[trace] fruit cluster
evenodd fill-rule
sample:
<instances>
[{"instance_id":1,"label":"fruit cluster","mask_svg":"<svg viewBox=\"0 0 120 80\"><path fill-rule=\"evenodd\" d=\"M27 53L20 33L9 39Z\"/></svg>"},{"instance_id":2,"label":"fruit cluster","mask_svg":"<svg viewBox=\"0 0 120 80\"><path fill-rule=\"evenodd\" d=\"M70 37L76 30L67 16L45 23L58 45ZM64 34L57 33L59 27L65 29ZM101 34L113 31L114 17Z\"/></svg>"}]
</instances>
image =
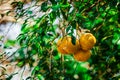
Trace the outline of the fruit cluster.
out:
<instances>
[{"instance_id":1,"label":"fruit cluster","mask_svg":"<svg viewBox=\"0 0 120 80\"><path fill-rule=\"evenodd\" d=\"M80 39L76 39L76 43L75 46L72 42L72 38L69 36L67 36L63 38L58 40L57 45L57 50L62 54L73 54L75 59L78 61L86 61L90 58L91 54L90 50L92 49L96 42L96 38L90 33L85 33L81 35Z\"/></svg>"}]
</instances>

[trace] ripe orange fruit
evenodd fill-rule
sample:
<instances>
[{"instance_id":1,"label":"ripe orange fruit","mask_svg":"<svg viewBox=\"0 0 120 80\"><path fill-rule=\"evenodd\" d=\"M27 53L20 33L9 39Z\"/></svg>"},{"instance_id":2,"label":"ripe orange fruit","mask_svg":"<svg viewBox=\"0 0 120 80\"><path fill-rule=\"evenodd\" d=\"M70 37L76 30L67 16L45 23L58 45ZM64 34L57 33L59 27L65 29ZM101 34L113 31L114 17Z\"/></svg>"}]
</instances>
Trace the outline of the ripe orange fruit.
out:
<instances>
[{"instance_id":1,"label":"ripe orange fruit","mask_svg":"<svg viewBox=\"0 0 120 80\"><path fill-rule=\"evenodd\" d=\"M68 54L77 52L80 48L79 44L79 40L76 40L76 44L74 44L76 45L72 44L72 40L71 37L67 37L69 36L65 37L62 39L58 40L57 44L57 48L59 52L65 54L65 53Z\"/></svg>"},{"instance_id":2,"label":"ripe orange fruit","mask_svg":"<svg viewBox=\"0 0 120 80\"><path fill-rule=\"evenodd\" d=\"M60 53L65 54L67 54L66 50L66 46L67 42L63 39L59 39L57 43L57 49Z\"/></svg>"},{"instance_id":3,"label":"ripe orange fruit","mask_svg":"<svg viewBox=\"0 0 120 80\"><path fill-rule=\"evenodd\" d=\"M79 40L81 47L83 50L88 50L92 49L96 42L96 38L90 33L86 33L82 34Z\"/></svg>"},{"instance_id":4,"label":"ripe orange fruit","mask_svg":"<svg viewBox=\"0 0 120 80\"><path fill-rule=\"evenodd\" d=\"M74 54L74 56L75 60L79 61L83 61L83 62L88 60L90 58L91 54L90 50L86 51L80 50Z\"/></svg>"},{"instance_id":5,"label":"ripe orange fruit","mask_svg":"<svg viewBox=\"0 0 120 80\"><path fill-rule=\"evenodd\" d=\"M80 49L79 40L76 39L76 43L75 46L72 42L72 38L70 37L66 37L67 44L66 47L67 47L66 50L68 53L74 53L78 51Z\"/></svg>"}]
</instances>

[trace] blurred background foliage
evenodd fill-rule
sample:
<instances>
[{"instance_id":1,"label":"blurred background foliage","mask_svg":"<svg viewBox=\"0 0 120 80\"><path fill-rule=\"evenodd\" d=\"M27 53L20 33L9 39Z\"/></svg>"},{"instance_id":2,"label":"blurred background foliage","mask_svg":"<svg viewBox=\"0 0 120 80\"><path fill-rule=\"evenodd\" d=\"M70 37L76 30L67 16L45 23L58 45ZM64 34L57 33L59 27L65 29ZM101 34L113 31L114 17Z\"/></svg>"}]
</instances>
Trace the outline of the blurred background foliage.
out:
<instances>
[{"instance_id":1,"label":"blurred background foliage","mask_svg":"<svg viewBox=\"0 0 120 80\"><path fill-rule=\"evenodd\" d=\"M13 62L14 61L18 61L17 65L20 67L26 66L24 65L28 64L32 69L31 77L30 75L27 79L36 80L34 79L43 80L96 80L119 80L120 78L120 0L45 0L41 5L36 7L40 7L39 8L38 12L43 12L43 15L35 17L35 15L32 10L29 9L31 8L24 9L23 7L23 3L21 2L13 3L18 5L16 9L17 15L16 17L19 18L25 16L26 16L26 19L25 19L21 29L22 33L18 36L17 41L21 47L14 53L19 55L14 56ZM76 35L74 35L74 31L77 30L77 26L81 29L89 30L96 38L97 42L93 49L91 50L92 54L91 58L86 62L81 62L74 60L72 55L61 55L57 50L56 45L56 41L60 38L66 36L64 35L69 35L75 38L76 38ZM34 23L33 25L28 24L28 19L32 19ZM8 41L10 42L5 45L7 46L12 44L16 42L12 41ZM39 0L34 1L32 2L36 2L35 4L30 7L32 7L36 6L39 1ZM57 24L55 24L56 20L58 20ZM88 64L87 66L83 66L83 65Z\"/></svg>"}]
</instances>

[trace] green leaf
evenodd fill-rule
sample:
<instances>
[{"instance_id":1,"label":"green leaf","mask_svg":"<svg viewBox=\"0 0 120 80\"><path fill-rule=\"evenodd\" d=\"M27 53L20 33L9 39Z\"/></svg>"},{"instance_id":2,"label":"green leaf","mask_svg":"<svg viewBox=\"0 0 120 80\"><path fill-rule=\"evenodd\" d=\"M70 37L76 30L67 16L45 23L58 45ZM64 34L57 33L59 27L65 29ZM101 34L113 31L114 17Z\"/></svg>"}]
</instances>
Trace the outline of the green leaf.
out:
<instances>
[{"instance_id":1,"label":"green leaf","mask_svg":"<svg viewBox=\"0 0 120 80\"><path fill-rule=\"evenodd\" d=\"M53 11L56 11L60 9L61 5L59 4L55 5L53 5L52 8Z\"/></svg>"},{"instance_id":2,"label":"green leaf","mask_svg":"<svg viewBox=\"0 0 120 80\"><path fill-rule=\"evenodd\" d=\"M50 20L53 24L57 16L55 11L53 11L49 14L50 16Z\"/></svg>"},{"instance_id":3,"label":"green leaf","mask_svg":"<svg viewBox=\"0 0 120 80\"><path fill-rule=\"evenodd\" d=\"M120 38L119 39L119 34L115 33L113 37L112 43L114 44L118 43L117 42Z\"/></svg>"},{"instance_id":4,"label":"green leaf","mask_svg":"<svg viewBox=\"0 0 120 80\"><path fill-rule=\"evenodd\" d=\"M95 22L94 20L95 24L98 24L104 21L103 20L102 18L97 18L96 20L95 18Z\"/></svg>"},{"instance_id":5,"label":"green leaf","mask_svg":"<svg viewBox=\"0 0 120 80\"><path fill-rule=\"evenodd\" d=\"M93 23L92 21L87 21L89 22L84 23L84 28L89 29L91 29L95 26L91 26L94 24Z\"/></svg>"},{"instance_id":6,"label":"green leaf","mask_svg":"<svg viewBox=\"0 0 120 80\"><path fill-rule=\"evenodd\" d=\"M104 12L101 14L101 18L102 16L103 18L106 16L106 12Z\"/></svg>"},{"instance_id":7,"label":"green leaf","mask_svg":"<svg viewBox=\"0 0 120 80\"><path fill-rule=\"evenodd\" d=\"M74 67L75 73L78 73L76 74L81 73L86 73L88 71L85 67L81 66L86 63L84 63L76 62L75 66Z\"/></svg>"},{"instance_id":8,"label":"green leaf","mask_svg":"<svg viewBox=\"0 0 120 80\"><path fill-rule=\"evenodd\" d=\"M56 0L50 0L50 1L52 4L53 5L57 4Z\"/></svg>"},{"instance_id":9,"label":"green leaf","mask_svg":"<svg viewBox=\"0 0 120 80\"><path fill-rule=\"evenodd\" d=\"M118 14L116 13L118 12L114 9L110 9L108 13L109 13L110 16Z\"/></svg>"},{"instance_id":10,"label":"green leaf","mask_svg":"<svg viewBox=\"0 0 120 80\"><path fill-rule=\"evenodd\" d=\"M70 4L68 2L66 5L62 4L61 5L60 4L61 8L65 8L70 7Z\"/></svg>"},{"instance_id":11,"label":"green leaf","mask_svg":"<svg viewBox=\"0 0 120 80\"><path fill-rule=\"evenodd\" d=\"M83 76L83 80L92 80L91 76L88 74L84 74Z\"/></svg>"},{"instance_id":12,"label":"green leaf","mask_svg":"<svg viewBox=\"0 0 120 80\"><path fill-rule=\"evenodd\" d=\"M117 45L120 45L120 38L117 42Z\"/></svg>"},{"instance_id":13,"label":"green leaf","mask_svg":"<svg viewBox=\"0 0 120 80\"><path fill-rule=\"evenodd\" d=\"M27 11L28 14L32 14L33 12L30 10Z\"/></svg>"},{"instance_id":14,"label":"green leaf","mask_svg":"<svg viewBox=\"0 0 120 80\"><path fill-rule=\"evenodd\" d=\"M14 40L9 40L5 43L4 44L5 47L10 47L15 45L16 41Z\"/></svg>"},{"instance_id":15,"label":"green leaf","mask_svg":"<svg viewBox=\"0 0 120 80\"><path fill-rule=\"evenodd\" d=\"M72 44L74 44L75 46L76 42L76 37L72 35Z\"/></svg>"},{"instance_id":16,"label":"green leaf","mask_svg":"<svg viewBox=\"0 0 120 80\"><path fill-rule=\"evenodd\" d=\"M66 29L67 34L71 28L70 24Z\"/></svg>"},{"instance_id":17,"label":"green leaf","mask_svg":"<svg viewBox=\"0 0 120 80\"><path fill-rule=\"evenodd\" d=\"M109 22L115 22L118 18L118 16L116 15L114 16L109 19Z\"/></svg>"},{"instance_id":18,"label":"green leaf","mask_svg":"<svg viewBox=\"0 0 120 80\"><path fill-rule=\"evenodd\" d=\"M17 63L17 66L22 67L24 65L24 61L21 61Z\"/></svg>"},{"instance_id":19,"label":"green leaf","mask_svg":"<svg viewBox=\"0 0 120 80\"><path fill-rule=\"evenodd\" d=\"M21 28L21 30L24 30L26 28L27 24L28 23L24 23Z\"/></svg>"},{"instance_id":20,"label":"green leaf","mask_svg":"<svg viewBox=\"0 0 120 80\"><path fill-rule=\"evenodd\" d=\"M55 60L59 60L61 57L61 55L59 54L55 55L54 58Z\"/></svg>"},{"instance_id":21,"label":"green leaf","mask_svg":"<svg viewBox=\"0 0 120 80\"><path fill-rule=\"evenodd\" d=\"M46 12L48 9L47 2L43 2L41 6L41 10L44 12Z\"/></svg>"},{"instance_id":22,"label":"green leaf","mask_svg":"<svg viewBox=\"0 0 120 80\"><path fill-rule=\"evenodd\" d=\"M33 69L31 74L33 75L37 72L36 71L38 72L40 70L39 66L35 66L34 69Z\"/></svg>"},{"instance_id":23,"label":"green leaf","mask_svg":"<svg viewBox=\"0 0 120 80\"><path fill-rule=\"evenodd\" d=\"M37 71L41 70L40 69L39 66L36 66L35 69Z\"/></svg>"},{"instance_id":24,"label":"green leaf","mask_svg":"<svg viewBox=\"0 0 120 80\"><path fill-rule=\"evenodd\" d=\"M76 21L75 20L71 22L72 29L76 29Z\"/></svg>"},{"instance_id":25,"label":"green leaf","mask_svg":"<svg viewBox=\"0 0 120 80\"><path fill-rule=\"evenodd\" d=\"M37 77L39 80L45 80L43 76L40 74L38 74Z\"/></svg>"}]
</instances>

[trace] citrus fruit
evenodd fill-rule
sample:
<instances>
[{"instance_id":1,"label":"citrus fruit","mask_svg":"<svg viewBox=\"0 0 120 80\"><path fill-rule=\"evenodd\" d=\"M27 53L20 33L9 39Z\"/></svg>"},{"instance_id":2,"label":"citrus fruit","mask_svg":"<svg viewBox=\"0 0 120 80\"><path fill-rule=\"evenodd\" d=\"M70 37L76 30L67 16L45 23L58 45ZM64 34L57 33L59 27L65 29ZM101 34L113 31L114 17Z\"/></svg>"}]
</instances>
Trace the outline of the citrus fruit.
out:
<instances>
[{"instance_id":1,"label":"citrus fruit","mask_svg":"<svg viewBox=\"0 0 120 80\"><path fill-rule=\"evenodd\" d=\"M86 33L82 34L79 40L81 47L83 50L88 50L92 49L96 42L96 38L90 33Z\"/></svg>"},{"instance_id":2,"label":"citrus fruit","mask_svg":"<svg viewBox=\"0 0 120 80\"><path fill-rule=\"evenodd\" d=\"M70 37L66 37L66 39L65 39L67 43L66 48L67 46L66 51L69 53L73 53L77 52L80 48L79 44L79 40L76 39L76 43L74 45L72 42L72 38Z\"/></svg>"},{"instance_id":3,"label":"citrus fruit","mask_svg":"<svg viewBox=\"0 0 120 80\"><path fill-rule=\"evenodd\" d=\"M57 44L57 48L59 52L64 54L67 53L65 54L70 54L74 53L78 51L80 47L79 44L79 40L76 39L76 43L75 46L72 42L72 38L68 36L63 38L59 40L58 40Z\"/></svg>"},{"instance_id":4,"label":"citrus fruit","mask_svg":"<svg viewBox=\"0 0 120 80\"><path fill-rule=\"evenodd\" d=\"M65 54L67 54L66 50L66 46L67 42L63 39L59 39L57 43L57 49L60 53Z\"/></svg>"},{"instance_id":5,"label":"citrus fruit","mask_svg":"<svg viewBox=\"0 0 120 80\"><path fill-rule=\"evenodd\" d=\"M88 60L90 58L91 54L90 50L86 51L82 50L80 50L74 54L74 56L75 60L79 61L83 61L83 62Z\"/></svg>"}]
</instances>

